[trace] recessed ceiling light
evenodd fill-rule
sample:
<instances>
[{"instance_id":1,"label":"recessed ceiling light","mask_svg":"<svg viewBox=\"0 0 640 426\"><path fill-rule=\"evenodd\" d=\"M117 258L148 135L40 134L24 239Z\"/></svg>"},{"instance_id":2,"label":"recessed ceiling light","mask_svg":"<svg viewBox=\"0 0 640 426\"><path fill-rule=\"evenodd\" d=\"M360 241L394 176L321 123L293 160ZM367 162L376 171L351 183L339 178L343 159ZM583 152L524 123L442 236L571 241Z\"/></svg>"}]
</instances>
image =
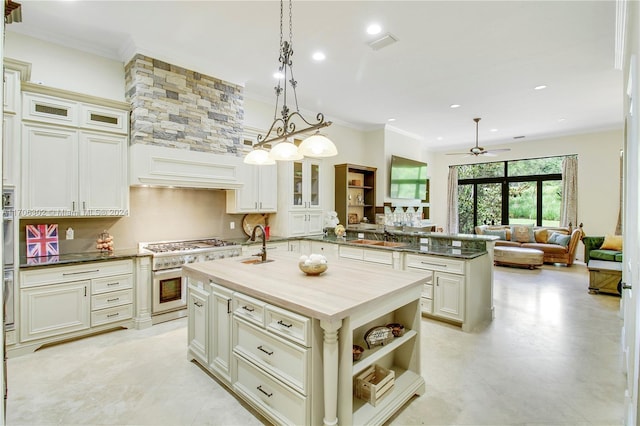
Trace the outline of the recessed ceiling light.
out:
<instances>
[{"instance_id":1,"label":"recessed ceiling light","mask_svg":"<svg viewBox=\"0 0 640 426\"><path fill-rule=\"evenodd\" d=\"M389 118L388 121L391 122L396 121L396 118Z\"/></svg>"},{"instance_id":2,"label":"recessed ceiling light","mask_svg":"<svg viewBox=\"0 0 640 426\"><path fill-rule=\"evenodd\" d=\"M495 128L492 129L490 129L490 132L496 132L499 130Z\"/></svg>"},{"instance_id":3,"label":"recessed ceiling light","mask_svg":"<svg viewBox=\"0 0 640 426\"><path fill-rule=\"evenodd\" d=\"M312 56L313 60L318 61L322 61L326 59L325 53L317 51L319 52L315 52Z\"/></svg>"},{"instance_id":4,"label":"recessed ceiling light","mask_svg":"<svg viewBox=\"0 0 640 426\"><path fill-rule=\"evenodd\" d=\"M562 122L566 121L566 118L560 118L559 117L558 122Z\"/></svg>"},{"instance_id":5,"label":"recessed ceiling light","mask_svg":"<svg viewBox=\"0 0 640 426\"><path fill-rule=\"evenodd\" d=\"M458 108L462 105L456 104L452 104L451 103L450 108L454 109L457 108Z\"/></svg>"},{"instance_id":6,"label":"recessed ceiling light","mask_svg":"<svg viewBox=\"0 0 640 426\"><path fill-rule=\"evenodd\" d=\"M443 137L440 136L440 137L435 138L439 141L443 140Z\"/></svg>"},{"instance_id":7,"label":"recessed ceiling light","mask_svg":"<svg viewBox=\"0 0 640 426\"><path fill-rule=\"evenodd\" d=\"M280 79L284 78L284 74L282 74L282 73L278 71L274 73L273 76L276 79Z\"/></svg>"},{"instance_id":8,"label":"recessed ceiling light","mask_svg":"<svg viewBox=\"0 0 640 426\"><path fill-rule=\"evenodd\" d=\"M368 34L373 35L378 34L381 32L381 28L380 25L374 23L369 25L366 30Z\"/></svg>"},{"instance_id":9,"label":"recessed ceiling light","mask_svg":"<svg viewBox=\"0 0 640 426\"><path fill-rule=\"evenodd\" d=\"M539 85L535 87L534 86L534 90L542 90L548 87L545 85Z\"/></svg>"}]
</instances>

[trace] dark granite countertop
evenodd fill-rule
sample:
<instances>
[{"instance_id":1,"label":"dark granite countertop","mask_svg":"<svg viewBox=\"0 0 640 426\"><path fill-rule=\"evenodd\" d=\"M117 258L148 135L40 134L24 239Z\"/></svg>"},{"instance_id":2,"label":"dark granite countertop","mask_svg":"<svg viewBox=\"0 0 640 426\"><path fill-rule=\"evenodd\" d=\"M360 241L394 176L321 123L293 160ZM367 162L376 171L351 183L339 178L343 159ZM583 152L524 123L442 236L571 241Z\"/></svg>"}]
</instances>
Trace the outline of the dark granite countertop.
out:
<instances>
[{"instance_id":1,"label":"dark granite countertop","mask_svg":"<svg viewBox=\"0 0 640 426\"><path fill-rule=\"evenodd\" d=\"M68 253L52 256L29 258L20 255L20 269L26 269L35 267L46 266L68 265L87 262L104 261L132 258L140 256L148 256L145 254L139 254L137 249L126 249L116 250L111 253L94 252L74 253Z\"/></svg>"}]
</instances>

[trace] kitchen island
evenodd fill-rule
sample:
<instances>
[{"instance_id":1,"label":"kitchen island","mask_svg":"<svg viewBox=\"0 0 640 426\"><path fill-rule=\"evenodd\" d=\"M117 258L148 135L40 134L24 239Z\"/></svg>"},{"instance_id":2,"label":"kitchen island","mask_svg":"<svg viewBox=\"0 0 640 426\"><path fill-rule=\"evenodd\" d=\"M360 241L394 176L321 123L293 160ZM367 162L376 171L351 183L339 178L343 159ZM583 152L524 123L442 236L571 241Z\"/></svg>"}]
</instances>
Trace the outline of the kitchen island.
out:
<instances>
[{"instance_id":1,"label":"kitchen island","mask_svg":"<svg viewBox=\"0 0 640 426\"><path fill-rule=\"evenodd\" d=\"M382 424L415 395L423 393L425 384L420 372L420 296L426 280L425 275L411 271L401 271L345 259L331 260L327 271L318 276L308 276L299 270L297 263L299 255L290 253L269 253L269 263L247 263L247 258L229 258L183 266L183 272L188 281L189 331L188 359L197 361L272 422L280 424ZM393 387L376 395L374 387L364 396L356 397L357 378L374 369L386 375L393 375ZM404 326L404 333L398 337L386 338L383 345L369 347L365 341L367 330L397 322ZM353 344L366 348L361 359L353 361Z\"/></svg>"}]
</instances>

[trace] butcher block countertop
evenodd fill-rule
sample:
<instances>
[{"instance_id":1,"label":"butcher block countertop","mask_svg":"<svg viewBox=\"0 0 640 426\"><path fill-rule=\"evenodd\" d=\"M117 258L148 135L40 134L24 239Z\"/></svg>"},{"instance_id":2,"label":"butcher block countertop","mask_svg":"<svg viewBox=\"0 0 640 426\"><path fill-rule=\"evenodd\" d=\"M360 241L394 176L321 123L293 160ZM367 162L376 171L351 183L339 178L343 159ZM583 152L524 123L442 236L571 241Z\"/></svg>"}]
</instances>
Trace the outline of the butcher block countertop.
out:
<instances>
[{"instance_id":1,"label":"butcher block countertop","mask_svg":"<svg viewBox=\"0 0 640 426\"><path fill-rule=\"evenodd\" d=\"M273 262L253 264L242 263L243 260L256 259L255 257L236 257L196 263L183 266L183 274L213 281L228 288L316 319L329 321L340 320L351 315L356 311L367 305L374 306L394 294L412 287L421 287L429 279L426 275L418 272L394 270L386 266L382 266L346 259L330 260L328 270L318 276L307 276L298 267L299 254L289 252L269 253L269 258Z\"/></svg>"}]
</instances>

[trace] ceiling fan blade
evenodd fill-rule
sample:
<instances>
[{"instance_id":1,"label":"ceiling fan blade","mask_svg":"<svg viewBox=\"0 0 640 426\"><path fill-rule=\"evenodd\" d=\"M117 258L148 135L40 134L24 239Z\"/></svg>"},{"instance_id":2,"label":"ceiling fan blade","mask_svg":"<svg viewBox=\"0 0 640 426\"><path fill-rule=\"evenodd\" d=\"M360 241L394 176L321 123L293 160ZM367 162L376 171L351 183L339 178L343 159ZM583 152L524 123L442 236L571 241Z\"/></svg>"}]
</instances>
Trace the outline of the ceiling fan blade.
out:
<instances>
[{"instance_id":1,"label":"ceiling fan blade","mask_svg":"<svg viewBox=\"0 0 640 426\"><path fill-rule=\"evenodd\" d=\"M486 151L479 155L490 157L496 157L497 155L492 152L494 151Z\"/></svg>"},{"instance_id":2,"label":"ceiling fan blade","mask_svg":"<svg viewBox=\"0 0 640 426\"><path fill-rule=\"evenodd\" d=\"M469 155L469 152L457 152L455 153L445 153L445 155Z\"/></svg>"}]
</instances>

